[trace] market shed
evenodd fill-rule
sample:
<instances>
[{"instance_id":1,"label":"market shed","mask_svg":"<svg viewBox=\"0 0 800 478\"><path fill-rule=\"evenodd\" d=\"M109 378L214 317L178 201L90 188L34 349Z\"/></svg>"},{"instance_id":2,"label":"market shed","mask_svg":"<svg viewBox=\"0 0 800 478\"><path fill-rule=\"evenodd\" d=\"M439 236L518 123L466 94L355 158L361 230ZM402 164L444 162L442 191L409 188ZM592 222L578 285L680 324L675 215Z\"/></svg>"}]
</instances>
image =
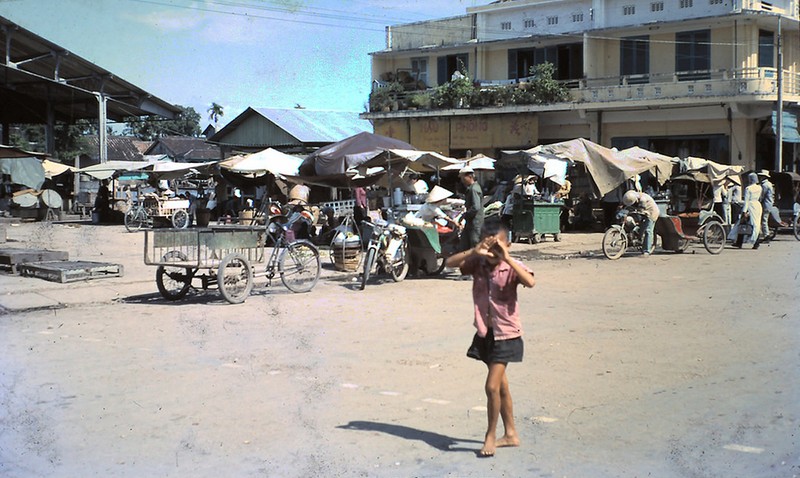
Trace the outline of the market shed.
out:
<instances>
[{"instance_id":1,"label":"market shed","mask_svg":"<svg viewBox=\"0 0 800 478\"><path fill-rule=\"evenodd\" d=\"M0 17L0 48L4 49L0 57L0 118L2 129L2 143L9 143L9 124L45 124L47 134L47 152L51 154L55 151L54 132L55 121L72 123L79 119L99 119L101 139L100 157L102 162L107 159L104 151L106 124L107 119L122 121L125 117L155 115L172 119L180 112L178 108L66 49L31 32L4 17Z\"/></svg>"},{"instance_id":2,"label":"market shed","mask_svg":"<svg viewBox=\"0 0 800 478\"><path fill-rule=\"evenodd\" d=\"M270 147L285 153L307 154L319 148L362 132L373 132L370 121L359 118L359 113L355 112L314 110L294 108L290 109L256 108L248 107L246 110L209 138L209 142L219 145L224 155L228 156L234 150L245 152L257 152Z\"/></svg>"}]
</instances>

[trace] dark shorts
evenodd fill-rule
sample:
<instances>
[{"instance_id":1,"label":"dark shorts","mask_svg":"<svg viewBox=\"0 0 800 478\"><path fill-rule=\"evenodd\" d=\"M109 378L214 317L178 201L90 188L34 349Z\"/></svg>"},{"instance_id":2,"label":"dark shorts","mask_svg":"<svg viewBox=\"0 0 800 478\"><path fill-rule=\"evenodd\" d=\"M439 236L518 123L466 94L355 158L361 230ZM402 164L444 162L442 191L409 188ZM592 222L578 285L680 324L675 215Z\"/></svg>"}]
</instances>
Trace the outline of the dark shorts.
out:
<instances>
[{"instance_id":1,"label":"dark shorts","mask_svg":"<svg viewBox=\"0 0 800 478\"><path fill-rule=\"evenodd\" d=\"M466 355L471 358L482 361L487 364L494 363L522 362L524 347L523 341L521 337L511 339L495 341L493 335L491 328L486 337L481 337L476 333Z\"/></svg>"}]
</instances>

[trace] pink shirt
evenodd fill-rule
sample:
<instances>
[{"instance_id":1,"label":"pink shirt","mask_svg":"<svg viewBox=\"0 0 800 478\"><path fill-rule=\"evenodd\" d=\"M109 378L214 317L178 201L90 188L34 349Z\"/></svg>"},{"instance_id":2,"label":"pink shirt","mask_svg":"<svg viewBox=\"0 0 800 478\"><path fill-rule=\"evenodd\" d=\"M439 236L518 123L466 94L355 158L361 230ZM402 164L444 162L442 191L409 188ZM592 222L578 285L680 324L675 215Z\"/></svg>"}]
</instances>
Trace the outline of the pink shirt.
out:
<instances>
[{"instance_id":1,"label":"pink shirt","mask_svg":"<svg viewBox=\"0 0 800 478\"><path fill-rule=\"evenodd\" d=\"M517 293L517 286L520 284L518 274L504 261L493 267L480 257L474 257L467 260L461 267L462 273L473 275L474 324L480 337L486 337L489 328L492 328L495 340L504 340L519 337L523 334L518 308ZM530 272L529 268L520 262L515 260L519 265Z\"/></svg>"}]
</instances>

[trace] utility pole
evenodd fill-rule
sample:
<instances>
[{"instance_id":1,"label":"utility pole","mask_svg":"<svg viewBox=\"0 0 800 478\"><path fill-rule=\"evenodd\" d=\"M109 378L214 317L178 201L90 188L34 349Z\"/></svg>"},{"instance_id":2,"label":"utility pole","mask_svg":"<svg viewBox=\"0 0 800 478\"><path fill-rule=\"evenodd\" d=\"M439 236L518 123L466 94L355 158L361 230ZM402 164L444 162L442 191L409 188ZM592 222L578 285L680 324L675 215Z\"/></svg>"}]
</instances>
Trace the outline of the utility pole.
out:
<instances>
[{"instance_id":1,"label":"utility pole","mask_svg":"<svg viewBox=\"0 0 800 478\"><path fill-rule=\"evenodd\" d=\"M782 43L781 16L778 17L777 42L777 98L776 119L774 124L776 137L775 154L775 164L774 171L782 171L783 137L783 127L782 123L783 115L783 66Z\"/></svg>"}]
</instances>

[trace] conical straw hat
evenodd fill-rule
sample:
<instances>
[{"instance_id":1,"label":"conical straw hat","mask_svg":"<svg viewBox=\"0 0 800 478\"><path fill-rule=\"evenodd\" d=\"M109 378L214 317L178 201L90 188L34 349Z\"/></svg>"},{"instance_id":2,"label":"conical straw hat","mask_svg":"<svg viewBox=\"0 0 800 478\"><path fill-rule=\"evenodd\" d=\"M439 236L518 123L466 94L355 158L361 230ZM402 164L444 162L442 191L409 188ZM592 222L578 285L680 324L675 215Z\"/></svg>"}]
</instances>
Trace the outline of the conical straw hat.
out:
<instances>
[{"instance_id":1,"label":"conical straw hat","mask_svg":"<svg viewBox=\"0 0 800 478\"><path fill-rule=\"evenodd\" d=\"M426 198L426 202L431 203L435 203L443 200L453 196L453 193L450 191L437 185L430 191Z\"/></svg>"}]
</instances>

